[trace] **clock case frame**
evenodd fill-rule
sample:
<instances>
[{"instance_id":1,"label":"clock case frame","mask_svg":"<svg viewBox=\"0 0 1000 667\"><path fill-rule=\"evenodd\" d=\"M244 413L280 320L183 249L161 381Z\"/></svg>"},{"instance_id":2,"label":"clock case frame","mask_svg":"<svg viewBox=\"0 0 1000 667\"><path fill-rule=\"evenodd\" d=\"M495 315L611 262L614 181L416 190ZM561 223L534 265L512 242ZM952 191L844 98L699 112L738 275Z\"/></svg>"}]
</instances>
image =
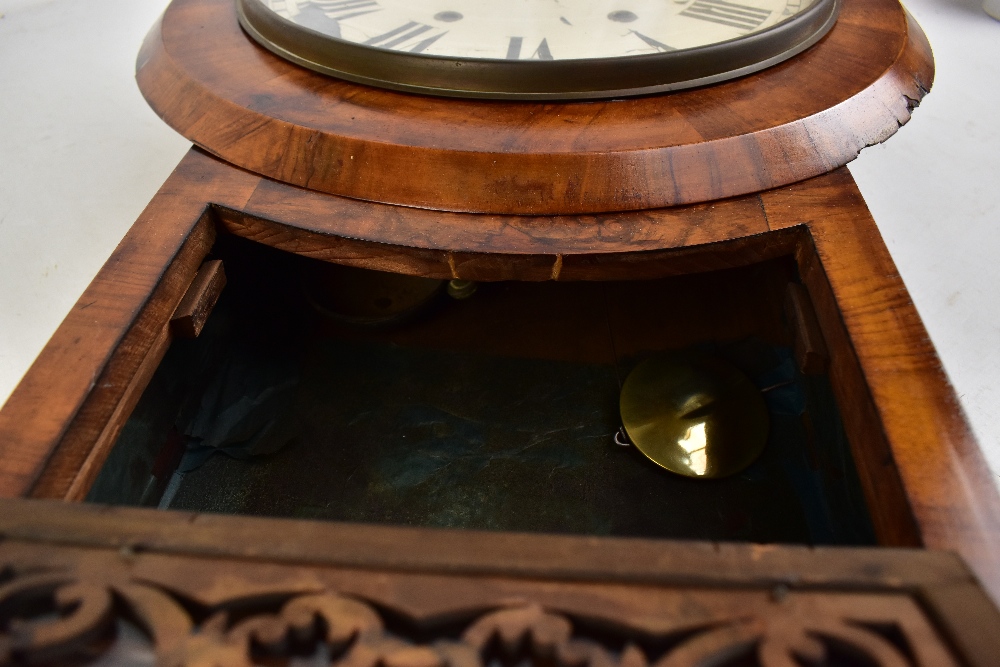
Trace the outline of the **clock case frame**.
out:
<instances>
[{"instance_id":1,"label":"clock case frame","mask_svg":"<svg viewBox=\"0 0 1000 667\"><path fill-rule=\"evenodd\" d=\"M749 265L780 256L794 258L829 352L829 375L880 545L957 550L991 591L998 587L998 497L985 462L919 318L859 191L845 168L792 186L709 205L694 205L672 211L690 227L672 248L563 258L556 276L551 255L520 256L513 266L486 249L479 254L414 249L302 229L303 218L318 224L333 219L343 199L306 191L243 171L193 148L170 177L54 335L0 413L0 489L5 497L83 499L177 331L171 321L219 234L230 234L282 249L355 266L445 278L496 279L500 270L510 279L539 280L647 279ZM742 237L703 244L695 230L713 219L738 227ZM738 209L750 217L735 218Z\"/></svg>"},{"instance_id":2,"label":"clock case frame","mask_svg":"<svg viewBox=\"0 0 1000 667\"><path fill-rule=\"evenodd\" d=\"M775 257L793 257L829 353L829 373L880 545L957 551L993 597L1000 597L1000 505L990 474L920 319L850 174L835 161L817 177L808 163L793 184L780 183L735 196L715 183L703 191L727 198L657 209L538 219L421 210L329 194L321 177L312 189L261 174L288 165L249 160L250 172L195 148L183 159L66 318L0 412L0 487L5 554L13 553L8 542L29 543L76 564L79 549L121 549L125 564L148 543L155 553L230 555L237 560L315 566L315 551L360 539L352 563L380 569L379 553L402 564L414 539L449 545L447 532L398 528L362 529L319 522L273 521L289 544L285 557L263 548L250 557L239 540L258 540L262 524L242 517L201 518L46 503L42 499L82 500L121 429L178 331L173 319L219 234L235 235L284 250L351 265L420 275L477 280L638 280L750 265ZM741 585L771 591L779 569L781 586L812 586L820 579L871 588L870 567L885 567L887 590L899 591L903 561L873 565L858 551L863 575L838 579L825 551L796 561L796 547L715 546L705 548L743 554L728 566L746 569ZM515 562L492 565L516 577L578 578L572 564L607 582L624 575L614 553L632 541L540 536L516 543L528 559L540 548L573 547L553 559L551 572L519 571ZM161 112L197 140L234 159L270 143L263 136L276 127L295 137L295 129L279 123L259 124L262 133L226 150L210 139L225 129L188 106L186 116L176 107ZM182 101L204 99L210 92L189 82L178 89L176 80L140 69L140 81ZM628 222L656 237L641 248L631 239L580 238L579 231ZM440 573L463 567L486 572L457 550L415 567ZM713 587L733 585L718 576L716 561L688 555L671 562L705 565L692 580ZM999 635L981 606L971 619L951 627L978 629L977 645L986 646ZM902 81L911 97L898 101L908 113L930 82L904 77L898 67L886 75L892 86ZM687 547L667 541L651 541L648 549L668 561ZM533 224L578 228L567 237L524 233ZM753 564L772 551L780 561L770 573L756 573ZM189 9L209 9L218 0L178 0ZM901 51L898 59L912 72L913 51ZM197 532L202 521L212 522L212 536ZM300 77L275 60L265 66ZM853 135L836 148L850 156ZM139 65L155 63L147 49ZM970 583L968 575L957 576L946 581ZM837 109L840 116L851 113L850 103ZM995 649L977 663L990 665ZM702 100L718 91L697 92ZM529 245L512 247L512 237ZM962 601L949 614L961 614Z\"/></svg>"},{"instance_id":3,"label":"clock case frame","mask_svg":"<svg viewBox=\"0 0 1000 667\"><path fill-rule=\"evenodd\" d=\"M56 591L66 588L92 608L106 589L126 604L111 616L68 616L55 624L61 644L53 645L43 633L23 635L15 655L47 659L61 651L93 652L93 638L109 631L108 619L130 618L148 633L161 660L220 651L220 664L239 664L239 651L251 651L231 624L218 636L201 628L197 646L177 630L177 609L193 609L248 618L247 611L280 617L279 605L307 594L357 597L424 625L420 637L436 627L425 604L465 621L470 605L500 613L516 599L531 603L526 628L562 613L586 638L638 633L654 608L664 616L657 629L703 625L709 608L714 623L727 629L709 651L724 656L744 645L735 633L750 615L764 634L796 617L815 630L870 623L899 632L920 667L952 664L991 666L999 649L1000 614L989 598L998 594L997 497L981 454L912 303L852 177L844 168L806 182L712 206L688 206L731 221L734 206L758 210L755 228L744 238L700 244L695 235L673 248L567 261L560 279L584 279L608 271L639 280L757 263L774 257L793 257L829 352L829 372L881 548L814 548L474 532L193 514L79 504L164 355L182 329L175 318L219 235L231 235L370 267L405 262L410 271L447 276L453 263L445 252L415 253L357 239L302 232L295 218L327 219L330 198L262 178L192 149L158 193L66 318L0 413L0 561L19 603L5 606L3 619L28 618ZM551 256L522 257L526 278L552 279ZM489 270L495 259L487 253L457 259L464 276ZM617 604L614 623L593 612ZM861 648L859 655L880 665L878 654ZM200 627L201 611L180 624ZM694 226L705 218L680 210Z\"/></svg>"}]
</instances>

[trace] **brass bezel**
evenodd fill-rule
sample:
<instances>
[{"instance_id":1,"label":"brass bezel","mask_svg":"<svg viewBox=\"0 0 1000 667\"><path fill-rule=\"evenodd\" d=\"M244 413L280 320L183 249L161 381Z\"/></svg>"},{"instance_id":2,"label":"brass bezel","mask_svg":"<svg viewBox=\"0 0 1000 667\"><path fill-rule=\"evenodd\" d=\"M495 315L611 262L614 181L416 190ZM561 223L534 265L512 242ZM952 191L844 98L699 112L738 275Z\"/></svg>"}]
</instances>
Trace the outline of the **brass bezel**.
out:
<instances>
[{"instance_id":1,"label":"brass bezel","mask_svg":"<svg viewBox=\"0 0 1000 667\"><path fill-rule=\"evenodd\" d=\"M529 60L471 59L394 51L334 38L280 17L258 0L236 0L240 23L246 32L264 47L282 57L313 70L350 81L400 91L452 97L525 100L599 99L651 94L711 84L757 72L799 54L820 40L835 24L842 0L818 0L804 11L759 32L707 46L661 53L632 56L544 61Z\"/></svg>"}]
</instances>

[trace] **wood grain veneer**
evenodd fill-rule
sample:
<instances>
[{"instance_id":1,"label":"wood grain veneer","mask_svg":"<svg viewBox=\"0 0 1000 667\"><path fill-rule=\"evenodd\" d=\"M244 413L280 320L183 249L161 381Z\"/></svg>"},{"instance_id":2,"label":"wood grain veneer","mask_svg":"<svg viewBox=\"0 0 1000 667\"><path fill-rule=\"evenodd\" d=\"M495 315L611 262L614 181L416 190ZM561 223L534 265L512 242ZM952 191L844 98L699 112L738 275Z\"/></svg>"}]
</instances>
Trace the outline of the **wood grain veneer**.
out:
<instances>
[{"instance_id":1,"label":"wood grain veneer","mask_svg":"<svg viewBox=\"0 0 1000 667\"><path fill-rule=\"evenodd\" d=\"M832 350L831 377L845 418L862 476L868 475L868 501L871 508L909 504L923 545L956 550L967 559L994 594L1000 599L1000 501L988 468L925 329L857 187L844 169L801 189L784 188L760 194L772 230L805 224L814 244L801 246L797 252L800 268ZM897 541L909 527L900 522L881 525L881 532L891 532ZM902 488L891 485L890 467L897 470Z\"/></svg>"},{"instance_id":2,"label":"wood grain veneer","mask_svg":"<svg viewBox=\"0 0 1000 667\"><path fill-rule=\"evenodd\" d=\"M169 125L206 150L234 164L276 180L358 199L441 210L518 214L565 214L645 209L719 199L779 186L830 171L853 159L862 148L887 139L904 123L932 83L933 66L929 47L920 29L895 0L846 0L838 23L820 43L796 58L757 74L714 86L640 98L580 103L493 102L436 98L392 92L344 82L297 67L258 46L240 30L232 0L175 0L146 40L138 62L137 82L152 107Z\"/></svg>"},{"instance_id":3,"label":"wood grain veneer","mask_svg":"<svg viewBox=\"0 0 1000 667\"><path fill-rule=\"evenodd\" d=\"M239 205L247 200L260 178L222 164L195 150L185 157L148 206L62 323L0 412L0 494L7 496L27 495L33 487L36 493L82 498L130 411L118 409L121 402L137 399L169 343L169 320L214 240L215 227L209 222L208 202L216 201ZM136 381L140 370L147 374Z\"/></svg>"}]
</instances>

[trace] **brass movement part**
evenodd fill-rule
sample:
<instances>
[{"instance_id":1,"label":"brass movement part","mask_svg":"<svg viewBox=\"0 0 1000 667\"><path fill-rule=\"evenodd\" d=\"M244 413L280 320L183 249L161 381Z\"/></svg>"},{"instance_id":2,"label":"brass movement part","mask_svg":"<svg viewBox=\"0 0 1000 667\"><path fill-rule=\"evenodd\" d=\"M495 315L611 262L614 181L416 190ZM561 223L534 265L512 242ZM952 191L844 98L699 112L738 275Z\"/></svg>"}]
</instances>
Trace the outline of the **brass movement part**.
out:
<instances>
[{"instance_id":1,"label":"brass movement part","mask_svg":"<svg viewBox=\"0 0 1000 667\"><path fill-rule=\"evenodd\" d=\"M378 271L322 262L312 262L303 272L302 277L305 293L315 309L328 318L344 324L365 327L376 327L396 325L407 321L432 303L444 286L443 280Z\"/></svg>"},{"instance_id":2,"label":"brass movement part","mask_svg":"<svg viewBox=\"0 0 1000 667\"><path fill-rule=\"evenodd\" d=\"M457 300L463 300L469 298L475 294L478 288L478 284L472 281L456 279L448 282L447 291L448 295Z\"/></svg>"},{"instance_id":3,"label":"brass movement part","mask_svg":"<svg viewBox=\"0 0 1000 667\"><path fill-rule=\"evenodd\" d=\"M769 418L762 394L746 375L729 363L714 356L687 353L669 352L659 354L640 363L625 380L620 397L620 411L626 433L637 449L658 465L680 475L699 478L719 478L736 474L754 462L763 451L768 436Z\"/></svg>"}]
</instances>

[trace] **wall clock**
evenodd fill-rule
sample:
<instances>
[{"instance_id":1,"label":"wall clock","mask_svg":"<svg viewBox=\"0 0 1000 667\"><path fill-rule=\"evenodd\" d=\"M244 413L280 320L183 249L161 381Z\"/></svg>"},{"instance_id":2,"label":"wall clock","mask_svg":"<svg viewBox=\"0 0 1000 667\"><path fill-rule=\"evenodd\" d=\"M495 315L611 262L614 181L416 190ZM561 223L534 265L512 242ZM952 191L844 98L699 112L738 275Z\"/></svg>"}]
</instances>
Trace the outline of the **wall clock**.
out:
<instances>
[{"instance_id":1,"label":"wall clock","mask_svg":"<svg viewBox=\"0 0 1000 667\"><path fill-rule=\"evenodd\" d=\"M809 35L739 68L593 89L594 99L505 99L419 94L358 83L314 70L345 72L337 58L354 48L380 48L387 64L424 56L460 69L485 64L523 68L588 60L562 57L553 33L500 34L500 57L435 52L476 9L472 3L436 8L432 15L391 15L389 2L357 0L356 10L336 1L261 4L253 0L174 0L145 42L136 66L139 85L154 111L197 146L178 167L0 413L0 488L5 496L81 500L92 496L147 404L185 336L201 332L221 286L220 258L232 274L227 290L261 310L289 262L316 260L436 279L477 281L486 287L441 321L457 325L374 344L460 354L482 344L503 361L488 367L500 374L517 363L605 363L607 354L641 354L730 338L740 331L794 351L792 374L817 382L836 410L801 427L803 446L794 450L813 476L826 468L808 433L843 444L837 455L850 460L872 539L882 546L936 547L958 551L992 592L998 592L1000 504L964 418L869 213L843 164L900 129L932 83L932 55L920 29L894 0L849 0L790 8L708 3L708 16L768 17L742 33L685 46L644 26L640 10L616 5L600 10L598 24L657 52L594 55L597 60L669 63L674 55L750 44L796 25ZM383 85L458 89L404 75L376 78ZM715 22L683 15L696 5L674 3L667 14L706 25ZM649 87L699 84L735 73L740 76L653 94ZM494 89L492 94L548 94L537 86L531 90ZM385 544L403 544L395 527L384 534ZM786 386L756 378L758 390ZM609 19L616 12L632 12L636 20ZM694 489L680 497L713 499ZM677 50L662 51L637 34ZM330 19L342 42L331 42ZM299 49L308 36L316 51Z\"/></svg>"}]
</instances>

